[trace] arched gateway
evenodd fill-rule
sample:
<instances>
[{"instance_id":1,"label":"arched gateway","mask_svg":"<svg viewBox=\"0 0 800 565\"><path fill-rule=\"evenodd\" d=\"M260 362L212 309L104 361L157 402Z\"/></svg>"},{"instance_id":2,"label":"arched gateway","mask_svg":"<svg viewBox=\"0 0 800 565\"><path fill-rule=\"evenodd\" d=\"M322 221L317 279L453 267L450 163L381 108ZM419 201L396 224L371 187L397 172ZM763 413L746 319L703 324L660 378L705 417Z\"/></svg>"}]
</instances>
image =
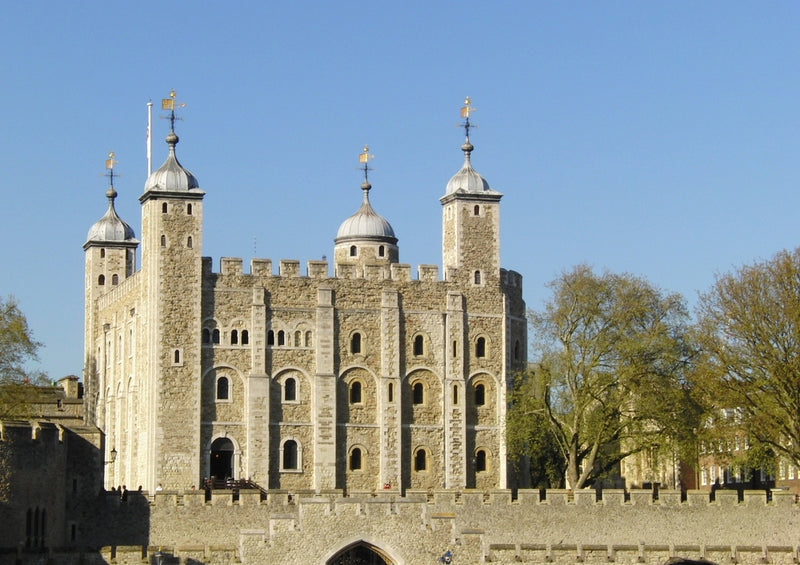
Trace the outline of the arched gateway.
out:
<instances>
[{"instance_id":1,"label":"arched gateway","mask_svg":"<svg viewBox=\"0 0 800 565\"><path fill-rule=\"evenodd\" d=\"M362 540L346 547L326 562L326 565L397 565L394 561L380 549Z\"/></svg>"}]
</instances>

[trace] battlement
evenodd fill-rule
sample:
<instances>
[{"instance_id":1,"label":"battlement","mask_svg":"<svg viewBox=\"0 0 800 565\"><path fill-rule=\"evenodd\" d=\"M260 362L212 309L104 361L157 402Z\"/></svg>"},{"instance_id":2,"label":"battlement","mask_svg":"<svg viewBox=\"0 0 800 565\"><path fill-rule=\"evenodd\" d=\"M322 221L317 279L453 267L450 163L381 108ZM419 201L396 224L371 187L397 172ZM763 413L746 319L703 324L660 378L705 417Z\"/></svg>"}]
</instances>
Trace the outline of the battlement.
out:
<instances>
[{"instance_id":1,"label":"battlement","mask_svg":"<svg viewBox=\"0 0 800 565\"><path fill-rule=\"evenodd\" d=\"M219 272L213 272L213 259L209 257L202 257L203 277L212 275L299 278L326 279L332 278L345 279L390 280L405 282L416 280L430 282L439 281L439 270L437 265L418 265L417 270L417 279L411 279L412 267L408 264L378 264L361 266L350 264L336 264L336 275L331 277L328 260L307 260L305 271L301 269L300 261L292 259L279 259L277 272L273 272L273 263L272 259L258 258L251 259L249 272L244 272L242 258L234 257L221 257Z\"/></svg>"}]
</instances>

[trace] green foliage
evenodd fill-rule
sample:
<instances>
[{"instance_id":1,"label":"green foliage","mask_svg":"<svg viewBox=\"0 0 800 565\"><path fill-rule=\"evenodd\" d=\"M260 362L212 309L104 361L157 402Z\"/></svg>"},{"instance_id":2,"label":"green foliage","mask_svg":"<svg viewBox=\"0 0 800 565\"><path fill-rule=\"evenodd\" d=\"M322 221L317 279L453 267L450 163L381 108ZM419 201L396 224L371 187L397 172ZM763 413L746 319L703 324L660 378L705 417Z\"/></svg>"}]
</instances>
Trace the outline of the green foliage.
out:
<instances>
[{"instance_id":1,"label":"green foliage","mask_svg":"<svg viewBox=\"0 0 800 565\"><path fill-rule=\"evenodd\" d=\"M510 457L516 463L518 473L525 472L529 474L531 486L537 488L559 488L563 487L566 460L549 426L542 403L543 391L533 370L515 375L513 388L510 399L510 406L507 416L507 441Z\"/></svg>"},{"instance_id":2,"label":"green foliage","mask_svg":"<svg viewBox=\"0 0 800 565\"><path fill-rule=\"evenodd\" d=\"M784 456L800 467L800 248L791 252L783 251L767 261L745 266L731 273L718 276L712 289L701 296L698 306L697 340L701 347L702 357L694 377L697 390L706 393L702 396L708 414L718 414L724 410L734 411L737 429L749 437L754 458L759 454L772 454ZM706 435L725 433L724 426L707 426Z\"/></svg>"},{"instance_id":3,"label":"green foliage","mask_svg":"<svg viewBox=\"0 0 800 565\"><path fill-rule=\"evenodd\" d=\"M624 457L665 443L665 438L675 441L690 437L697 413L687 392L685 374L693 351L686 338L688 314L683 299L677 294L664 294L641 278L610 273L596 274L587 265L579 265L552 282L553 296L542 312L530 312L530 321L540 355L538 373L542 390L540 407L552 435L566 462L567 484L572 488L581 488L613 470Z\"/></svg>"},{"instance_id":4,"label":"green foliage","mask_svg":"<svg viewBox=\"0 0 800 565\"><path fill-rule=\"evenodd\" d=\"M37 353L42 344L34 340L26 319L14 298L10 296L4 300L0 297L0 417L12 417L23 416L28 402L31 384L46 384L46 379L43 373L27 369L25 364L37 360Z\"/></svg>"}]
</instances>

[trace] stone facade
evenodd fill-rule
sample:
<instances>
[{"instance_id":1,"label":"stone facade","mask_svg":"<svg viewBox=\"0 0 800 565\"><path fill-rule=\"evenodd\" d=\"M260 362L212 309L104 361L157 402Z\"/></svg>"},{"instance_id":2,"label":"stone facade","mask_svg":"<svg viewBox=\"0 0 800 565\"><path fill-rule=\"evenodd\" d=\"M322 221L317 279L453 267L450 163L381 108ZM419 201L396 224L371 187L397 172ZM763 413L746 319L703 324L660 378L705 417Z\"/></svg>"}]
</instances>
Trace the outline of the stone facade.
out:
<instances>
[{"instance_id":1,"label":"stone facade","mask_svg":"<svg viewBox=\"0 0 800 565\"><path fill-rule=\"evenodd\" d=\"M512 483L506 460L504 420L511 375L526 366L526 326L521 275L500 268L500 193L493 191L452 190L454 176L443 199L443 274L434 266L420 266L414 278L410 265L399 263L399 248L390 225L373 211L367 198L371 185L364 183L362 208L343 223L335 240L334 265L310 260L303 273L298 260L279 260L276 273L270 259L252 259L247 273L240 258L223 258L216 272L211 259L202 257L203 190L175 158L176 135L170 132L168 161L148 179L142 196L141 269L131 268L132 231L126 238L90 237L86 244L86 292L85 379L90 421L106 433L105 451L119 453L106 472L105 487L187 489L208 479L247 479L269 489L358 490L460 488L505 488Z\"/></svg>"}]
</instances>

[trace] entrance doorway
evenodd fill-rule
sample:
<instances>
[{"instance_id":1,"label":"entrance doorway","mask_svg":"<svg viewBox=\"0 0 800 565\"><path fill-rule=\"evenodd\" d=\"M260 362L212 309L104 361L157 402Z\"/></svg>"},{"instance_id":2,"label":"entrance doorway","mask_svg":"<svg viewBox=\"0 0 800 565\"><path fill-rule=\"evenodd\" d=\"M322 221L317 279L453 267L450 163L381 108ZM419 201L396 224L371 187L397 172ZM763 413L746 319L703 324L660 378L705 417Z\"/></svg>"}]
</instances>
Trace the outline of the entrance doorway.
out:
<instances>
[{"instance_id":1,"label":"entrance doorway","mask_svg":"<svg viewBox=\"0 0 800 565\"><path fill-rule=\"evenodd\" d=\"M234 446L231 440L227 438L218 438L212 443L210 451L210 476L220 480L225 480L230 478L234 478L233 467Z\"/></svg>"},{"instance_id":2,"label":"entrance doorway","mask_svg":"<svg viewBox=\"0 0 800 565\"><path fill-rule=\"evenodd\" d=\"M361 541L346 548L328 561L325 565L393 565L393 561L377 548L365 542Z\"/></svg>"}]
</instances>

